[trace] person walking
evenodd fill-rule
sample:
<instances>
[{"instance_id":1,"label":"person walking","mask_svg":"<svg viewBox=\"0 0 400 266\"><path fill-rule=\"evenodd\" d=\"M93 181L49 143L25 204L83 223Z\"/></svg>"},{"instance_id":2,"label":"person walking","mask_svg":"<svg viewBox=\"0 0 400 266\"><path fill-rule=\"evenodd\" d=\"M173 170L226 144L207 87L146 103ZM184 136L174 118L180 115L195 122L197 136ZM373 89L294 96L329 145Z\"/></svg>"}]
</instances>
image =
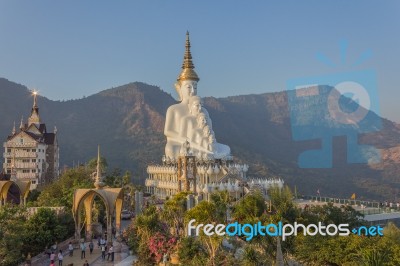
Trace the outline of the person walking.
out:
<instances>
[{"instance_id":1,"label":"person walking","mask_svg":"<svg viewBox=\"0 0 400 266\"><path fill-rule=\"evenodd\" d=\"M84 259L85 258L85 254L86 248L85 242L83 242L80 244L81 252L81 259Z\"/></svg>"},{"instance_id":2,"label":"person walking","mask_svg":"<svg viewBox=\"0 0 400 266\"><path fill-rule=\"evenodd\" d=\"M106 249L105 245L101 245L102 260L104 261L105 259L105 255Z\"/></svg>"},{"instance_id":3,"label":"person walking","mask_svg":"<svg viewBox=\"0 0 400 266\"><path fill-rule=\"evenodd\" d=\"M73 255L73 249L74 249L72 244L70 241L68 247L69 252L69 256L72 257Z\"/></svg>"},{"instance_id":4,"label":"person walking","mask_svg":"<svg viewBox=\"0 0 400 266\"><path fill-rule=\"evenodd\" d=\"M90 254L92 254L94 246L92 239L89 244Z\"/></svg>"},{"instance_id":5,"label":"person walking","mask_svg":"<svg viewBox=\"0 0 400 266\"><path fill-rule=\"evenodd\" d=\"M89 264L87 260L84 261L86 262L82 265L85 266L89 266Z\"/></svg>"},{"instance_id":6,"label":"person walking","mask_svg":"<svg viewBox=\"0 0 400 266\"><path fill-rule=\"evenodd\" d=\"M59 250L58 256L59 266L63 266L63 257L62 250Z\"/></svg>"},{"instance_id":7,"label":"person walking","mask_svg":"<svg viewBox=\"0 0 400 266\"><path fill-rule=\"evenodd\" d=\"M114 252L113 245L110 246L111 258L112 263L114 260Z\"/></svg>"},{"instance_id":8,"label":"person walking","mask_svg":"<svg viewBox=\"0 0 400 266\"><path fill-rule=\"evenodd\" d=\"M53 262L55 261L55 256L56 256L54 252L55 251L52 251L50 257L50 261L54 261Z\"/></svg>"},{"instance_id":9,"label":"person walking","mask_svg":"<svg viewBox=\"0 0 400 266\"><path fill-rule=\"evenodd\" d=\"M107 257L107 261L109 261L111 255L112 247L111 245L110 247L108 247Z\"/></svg>"}]
</instances>

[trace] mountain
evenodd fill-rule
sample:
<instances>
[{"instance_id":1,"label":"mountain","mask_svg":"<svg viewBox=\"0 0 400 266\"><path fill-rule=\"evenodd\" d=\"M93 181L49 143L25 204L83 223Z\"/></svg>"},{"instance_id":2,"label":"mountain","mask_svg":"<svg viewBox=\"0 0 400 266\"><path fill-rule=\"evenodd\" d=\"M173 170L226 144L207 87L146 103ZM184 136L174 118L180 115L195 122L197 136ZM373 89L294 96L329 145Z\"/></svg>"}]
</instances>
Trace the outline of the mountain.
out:
<instances>
[{"instance_id":1,"label":"mountain","mask_svg":"<svg viewBox=\"0 0 400 266\"><path fill-rule=\"evenodd\" d=\"M293 141L287 92L279 92L256 95L245 95L222 98L209 97L204 99L204 104L210 115L218 142L229 145L236 160L250 165L249 176L256 177L282 177L292 188L296 185L298 193L315 195L318 188L323 196L331 196L349 198L354 192L359 199L394 200L400 191L400 125L382 118L382 129L378 132L362 134L359 142L373 145L382 150L382 162L374 165L360 164L346 164L346 137L333 137L333 167L328 169L303 169L298 167L297 162L298 155L303 151L320 145L319 140L301 141ZM102 155L106 157L110 168L116 167L132 170L135 182L142 182L146 175L145 166L150 163L160 163L166 141L163 132L166 109L176 102L173 97L155 86L136 82L110 89L79 100L52 101L44 97L38 97L41 118L50 130L57 125L60 149L61 165L71 165L85 162L96 156L97 144L101 145ZM0 136L4 140L11 131L13 122L18 126L22 115L26 118L29 114L32 104L32 97L26 87L0 78L0 112L4 118L0 120ZM307 105L300 108L301 119L316 119L306 112ZM316 101L315 105L322 104Z\"/></svg>"}]
</instances>

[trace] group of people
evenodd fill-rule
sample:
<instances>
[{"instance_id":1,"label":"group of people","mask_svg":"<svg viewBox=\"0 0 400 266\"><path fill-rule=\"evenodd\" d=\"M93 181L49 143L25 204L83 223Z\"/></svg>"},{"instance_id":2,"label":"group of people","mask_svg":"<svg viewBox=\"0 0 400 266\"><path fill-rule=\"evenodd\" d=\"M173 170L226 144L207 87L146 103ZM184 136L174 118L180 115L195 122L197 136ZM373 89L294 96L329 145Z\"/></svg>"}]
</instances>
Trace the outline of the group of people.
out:
<instances>
[{"instance_id":1,"label":"group of people","mask_svg":"<svg viewBox=\"0 0 400 266\"><path fill-rule=\"evenodd\" d=\"M63 265L63 255L62 250L59 250L58 255L57 253L58 265L61 266ZM50 266L55 266L55 262L56 256L55 251L51 251L50 258Z\"/></svg>"},{"instance_id":2,"label":"group of people","mask_svg":"<svg viewBox=\"0 0 400 266\"><path fill-rule=\"evenodd\" d=\"M105 239L101 238L98 241L98 245L101 250L102 258L103 262L104 261L106 257L106 252L107 254L107 261L109 261L111 257L111 262L112 261L114 261L114 248L112 244L111 243L108 247L106 244L106 243Z\"/></svg>"},{"instance_id":3,"label":"group of people","mask_svg":"<svg viewBox=\"0 0 400 266\"><path fill-rule=\"evenodd\" d=\"M86 258L86 244L87 243L83 242L79 245L81 252L81 259L85 259L83 266L89 266L89 265L88 261L84 258ZM55 262L56 256L54 250L57 247L53 245L51 249L51 253L49 253L50 262L50 266L55 266ZM58 260L58 264L59 266L63 266L63 259L64 257L61 249L60 249L57 255ZM69 242L68 247L69 256L72 257L73 255L74 247L72 243L73 242ZM90 253L91 255L93 252L94 246L93 241L90 241L88 245ZM112 252L112 262L114 259L114 255ZM101 241L105 244L105 240L102 239ZM109 256L110 258L110 253Z\"/></svg>"}]
</instances>

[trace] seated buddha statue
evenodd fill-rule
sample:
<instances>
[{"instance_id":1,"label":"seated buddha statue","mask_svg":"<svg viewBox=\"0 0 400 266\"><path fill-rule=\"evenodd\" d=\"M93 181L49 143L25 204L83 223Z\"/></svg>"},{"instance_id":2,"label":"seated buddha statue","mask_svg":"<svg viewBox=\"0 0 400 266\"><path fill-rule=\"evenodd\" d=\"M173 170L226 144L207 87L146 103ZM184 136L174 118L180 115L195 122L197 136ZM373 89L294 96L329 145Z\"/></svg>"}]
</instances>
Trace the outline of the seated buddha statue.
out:
<instances>
[{"instance_id":1,"label":"seated buddha statue","mask_svg":"<svg viewBox=\"0 0 400 266\"><path fill-rule=\"evenodd\" d=\"M186 41L186 49L181 73L178 78L175 87L179 96L180 102L169 107L166 114L164 133L167 139L167 143L165 149L165 157L175 159L179 156L183 144L189 141L192 154L197 156L201 156L205 154L220 158L230 155L230 149L227 145L220 144L215 141L215 137L209 137L214 135L212 128L211 120L206 109L202 106L201 99L197 94L197 83L199 79L193 65L190 50L190 45L189 36L187 32Z\"/></svg>"}]
</instances>

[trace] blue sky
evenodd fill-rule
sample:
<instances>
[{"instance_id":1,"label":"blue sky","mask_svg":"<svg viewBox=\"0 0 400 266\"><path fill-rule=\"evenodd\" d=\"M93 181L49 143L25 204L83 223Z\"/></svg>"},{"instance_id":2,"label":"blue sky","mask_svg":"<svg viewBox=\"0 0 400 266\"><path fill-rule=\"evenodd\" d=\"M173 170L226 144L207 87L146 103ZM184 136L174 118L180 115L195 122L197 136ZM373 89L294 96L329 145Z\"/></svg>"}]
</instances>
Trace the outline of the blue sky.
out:
<instances>
[{"instance_id":1,"label":"blue sky","mask_svg":"<svg viewBox=\"0 0 400 266\"><path fill-rule=\"evenodd\" d=\"M173 85L179 73L183 55L186 29L190 31L192 44L192 53L197 72L201 79L198 87L199 95L220 97L233 95L279 91L285 90L287 80L292 78L371 69L377 73L381 115L400 122L399 102L400 22L400 1L270 1L170 1L0 1L0 76L39 90L42 95L54 100L75 99L90 95L102 90L135 81L140 81L159 86L165 91L175 94ZM373 56L358 67L350 66L365 50L371 50ZM315 58L318 51L338 63L336 67L327 66ZM340 40L348 40L347 58L344 64L340 64Z\"/></svg>"}]
</instances>

